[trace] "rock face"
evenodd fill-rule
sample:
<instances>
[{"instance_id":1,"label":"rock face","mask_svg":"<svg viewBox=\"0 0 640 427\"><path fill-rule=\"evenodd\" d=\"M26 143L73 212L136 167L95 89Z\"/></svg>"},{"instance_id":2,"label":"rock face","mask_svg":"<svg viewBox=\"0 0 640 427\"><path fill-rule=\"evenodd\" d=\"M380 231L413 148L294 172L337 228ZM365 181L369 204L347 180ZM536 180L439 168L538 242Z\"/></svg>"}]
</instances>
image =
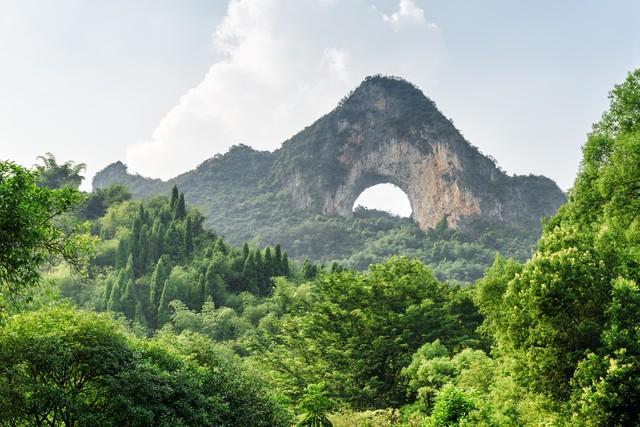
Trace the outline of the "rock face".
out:
<instances>
[{"instance_id":1,"label":"rock face","mask_svg":"<svg viewBox=\"0 0 640 427\"><path fill-rule=\"evenodd\" d=\"M222 210L224 216L241 214L243 206L249 209L256 198L287 204L292 210L329 215L351 216L355 199L366 189L380 183L392 183L407 193L413 212L412 217L423 231L434 227L445 217L451 228L463 227L469 219L481 218L523 225L538 224L541 217L552 215L566 197L552 180L539 176L509 176L496 167L495 163L468 143L452 124L420 90L402 79L376 76L368 78L335 109L287 141L273 153L256 151L244 146L235 147L227 154L208 160L197 168L170 181L150 180L127 173L124 165L117 163L98 173L94 179L94 189L117 183L128 185L136 197L167 191L172 184L178 184L191 202L199 205L206 215L217 214L212 210Z\"/></svg>"},{"instance_id":2,"label":"rock face","mask_svg":"<svg viewBox=\"0 0 640 427\"><path fill-rule=\"evenodd\" d=\"M351 215L355 200L366 189L379 183L392 183L407 193L413 212L412 217L424 231L434 226L445 217L450 227L457 228L468 218L480 216L507 221L531 220L537 222L543 216L551 215L564 200L564 195L552 180L542 177L510 177L497 168L494 162L468 143L452 124L420 90L403 80L383 77L371 77L366 80L332 112L282 145L281 152L293 152L295 155L281 155L275 162L288 172L281 181L290 190L296 206L327 214Z\"/></svg>"}]
</instances>

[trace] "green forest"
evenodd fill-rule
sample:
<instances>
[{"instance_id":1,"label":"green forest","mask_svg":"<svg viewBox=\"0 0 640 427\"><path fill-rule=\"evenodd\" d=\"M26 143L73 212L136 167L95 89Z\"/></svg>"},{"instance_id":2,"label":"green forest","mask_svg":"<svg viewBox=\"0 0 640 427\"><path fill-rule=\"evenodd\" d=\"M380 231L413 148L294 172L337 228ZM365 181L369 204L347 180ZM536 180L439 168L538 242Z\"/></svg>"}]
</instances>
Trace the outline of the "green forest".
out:
<instances>
[{"instance_id":1,"label":"green forest","mask_svg":"<svg viewBox=\"0 0 640 427\"><path fill-rule=\"evenodd\" d=\"M376 242L376 250L386 261L319 262L288 255L286 242L263 247L257 239L235 246L207 226L204 216L186 201L179 187L162 196L135 201L127 188L119 184L89 193L79 191L85 164L60 163L48 152L32 170L10 161L0 161L0 426L463 426L640 426L640 75L637 69L610 92L610 107L587 135L579 171L566 202L553 217L543 220L541 237L530 255L518 230L503 230L496 236L461 234L442 223L425 234L415 233L409 219L400 239L414 239L421 248L432 247L431 259L448 259L448 264L430 265L430 259L394 252L393 239ZM383 227L385 215L363 210L357 216L376 218ZM460 258L465 268L454 268Z\"/></svg>"}]
</instances>

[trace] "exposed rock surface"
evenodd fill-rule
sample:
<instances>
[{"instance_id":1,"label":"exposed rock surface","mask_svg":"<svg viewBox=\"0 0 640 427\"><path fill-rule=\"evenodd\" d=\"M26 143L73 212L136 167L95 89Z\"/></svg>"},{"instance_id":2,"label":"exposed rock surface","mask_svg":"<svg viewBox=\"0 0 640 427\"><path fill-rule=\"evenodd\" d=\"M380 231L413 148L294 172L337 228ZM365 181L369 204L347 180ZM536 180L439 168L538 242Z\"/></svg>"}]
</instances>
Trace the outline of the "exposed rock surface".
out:
<instances>
[{"instance_id":1,"label":"exposed rock surface","mask_svg":"<svg viewBox=\"0 0 640 427\"><path fill-rule=\"evenodd\" d=\"M368 78L334 110L288 140L275 152L259 152L245 146L235 146L227 154L209 159L194 170L166 182L128 174L124 165L118 161L97 174L93 181L94 189L117 183L128 185L136 198L167 192L174 183L178 185L190 201L199 206L221 232L225 232L226 221L236 221L236 226L240 226L248 210L274 203L286 206L293 211L332 215L351 216L355 199L367 188L380 183L394 183L407 194L413 211L412 217L423 230L432 228L445 217L452 228L463 227L466 221L473 218L483 218L522 225L539 223L541 217L551 215L566 198L554 182L542 176L507 176L489 159L468 143L452 124L420 90L402 79L375 76ZM261 218L252 218L245 226L259 232Z\"/></svg>"}]
</instances>

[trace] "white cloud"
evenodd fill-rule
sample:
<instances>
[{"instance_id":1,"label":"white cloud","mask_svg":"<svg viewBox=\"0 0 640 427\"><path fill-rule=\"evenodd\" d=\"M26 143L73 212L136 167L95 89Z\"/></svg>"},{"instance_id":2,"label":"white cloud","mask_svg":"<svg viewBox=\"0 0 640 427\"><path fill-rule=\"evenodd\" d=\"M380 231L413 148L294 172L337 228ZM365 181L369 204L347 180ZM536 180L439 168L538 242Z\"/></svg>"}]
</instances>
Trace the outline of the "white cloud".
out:
<instances>
[{"instance_id":1,"label":"white cloud","mask_svg":"<svg viewBox=\"0 0 640 427\"><path fill-rule=\"evenodd\" d=\"M390 15L383 14L383 19L390 24L398 31L404 24L422 24L426 23L424 10L417 5L414 0L400 0L399 3L398 10ZM432 27L433 23L428 25Z\"/></svg>"},{"instance_id":2,"label":"white cloud","mask_svg":"<svg viewBox=\"0 0 640 427\"><path fill-rule=\"evenodd\" d=\"M342 97L367 75L378 73L400 75L426 88L433 83L441 44L439 32L425 19L423 11L411 0L399 0L397 11L390 16L382 14L364 0L231 0L226 15L213 34L213 46L219 58L210 68L201 82L181 97L177 105L164 116L149 140L128 147L125 160L132 170L148 176L169 178L187 170L236 143L245 143L259 149L275 149L286 139L332 109Z\"/></svg>"}]
</instances>

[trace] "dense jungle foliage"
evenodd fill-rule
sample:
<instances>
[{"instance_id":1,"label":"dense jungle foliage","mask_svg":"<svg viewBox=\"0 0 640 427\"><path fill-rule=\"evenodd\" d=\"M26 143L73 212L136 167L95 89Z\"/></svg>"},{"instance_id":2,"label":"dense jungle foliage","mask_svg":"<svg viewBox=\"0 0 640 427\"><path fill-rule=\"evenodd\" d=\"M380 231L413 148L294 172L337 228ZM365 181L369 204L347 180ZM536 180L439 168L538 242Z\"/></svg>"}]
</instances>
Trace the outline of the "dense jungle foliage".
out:
<instances>
[{"instance_id":1,"label":"dense jungle foliage","mask_svg":"<svg viewBox=\"0 0 640 427\"><path fill-rule=\"evenodd\" d=\"M208 425L247 426L517 426L528 425L631 426L640 424L640 288L640 73L638 69L610 93L611 106L588 136L579 173L566 204L545 225L535 252L525 263L500 255L472 287L440 281L429 266L414 257L394 256L361 272L339 263L323 264L290 260L282 245L260 246L253 241L236 247L203 226L204 218L175 187L169 195L133 202L126 188L113 187L82 196L73 177L82 171L69 162L59 166L50 154L41 170L29 171L8 161L0 163L0 415L0 426ZM442 226L431 232L433 240L445 246L454 232Z\"/></svg>"}]
</instances>

